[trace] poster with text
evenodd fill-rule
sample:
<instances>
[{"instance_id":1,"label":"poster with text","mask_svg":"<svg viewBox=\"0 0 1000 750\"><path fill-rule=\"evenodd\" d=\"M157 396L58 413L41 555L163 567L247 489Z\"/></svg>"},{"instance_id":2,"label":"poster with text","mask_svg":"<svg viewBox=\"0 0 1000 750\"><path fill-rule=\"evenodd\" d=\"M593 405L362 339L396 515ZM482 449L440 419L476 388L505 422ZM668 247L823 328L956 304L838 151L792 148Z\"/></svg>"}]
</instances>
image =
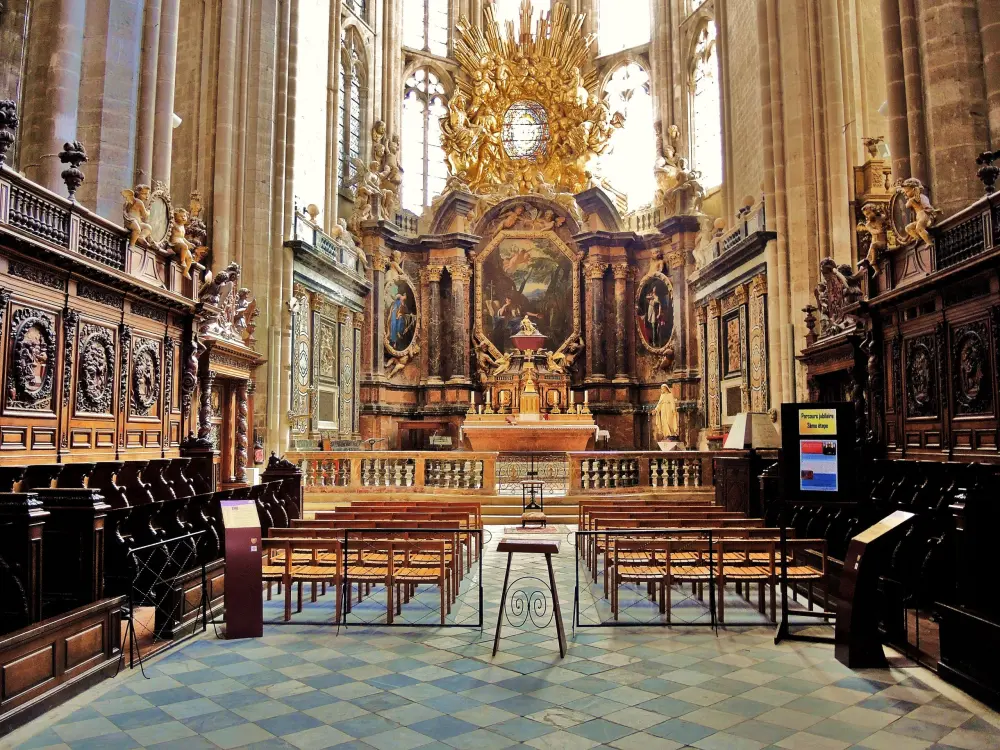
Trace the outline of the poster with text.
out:
<instances>
[{"instance_id":1,"label":"poster with text","mask_svg":"<svg viewBox=\"0 0 1000 750\"><path fill-rule=\"evenodd\" d=\"M838 453L836 440L800 440L800 490L804 491L827 492L838 492Z\"/></svg>"}]
</instances>

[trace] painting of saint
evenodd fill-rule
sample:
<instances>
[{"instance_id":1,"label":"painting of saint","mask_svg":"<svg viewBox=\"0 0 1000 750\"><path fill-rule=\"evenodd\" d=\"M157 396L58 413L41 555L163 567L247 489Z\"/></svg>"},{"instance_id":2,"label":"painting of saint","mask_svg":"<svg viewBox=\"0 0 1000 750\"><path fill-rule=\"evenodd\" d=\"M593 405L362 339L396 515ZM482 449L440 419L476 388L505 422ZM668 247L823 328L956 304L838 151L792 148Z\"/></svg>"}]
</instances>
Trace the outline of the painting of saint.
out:
<instances>
[{"instance_id":1,"label":"painting of saint","mask_svg":"<svg viewBox=\"0 0 1000 750\"><path fill-rule=\"evenodd\" d=\"M514 349L510 337L521 330L522 322L526 317L546 338L545 349L556 350L573 332L573 264L569 257L550 241L543 238L506 238L482 262L482 330L502 354Z\"/></svg>"},{"instance_id":2,"label":"painting of saint","mask_svg":"<svg viewBox=\"0 0 1000 750\"><path fill-rule=\"evenodd\" d=\"M399 353L408 349L413 340L416 329L417 319L415 296L411 287L405 278L398 278L386 284L384 300L384 306L386 318L386 336L390 347Z\"/></svg>"},{"instance_id":3,"label":"painting of saint","mask_svg":"<svg viewBox=\"0 0 1000 750\"><path fill-rule=\"evenodd\" d=\"M673 329L673 318L672 297L666 281L658 275L653 275L640 288L637 300L636 311L640 334L644 342L653 349L659 349L667 345L671 337Z\"/></svg>"},{"instance_id":4,"label":"painting of saint","mask_svg":"<svg viewBox=\"0 0 1000 750\"><path fill-rule=\"evenodd\" d=\"M726 320L725 326L726 330L726 376L742 372L741 326L739 317L733 316Z\"/></svg>"}]
</instances>

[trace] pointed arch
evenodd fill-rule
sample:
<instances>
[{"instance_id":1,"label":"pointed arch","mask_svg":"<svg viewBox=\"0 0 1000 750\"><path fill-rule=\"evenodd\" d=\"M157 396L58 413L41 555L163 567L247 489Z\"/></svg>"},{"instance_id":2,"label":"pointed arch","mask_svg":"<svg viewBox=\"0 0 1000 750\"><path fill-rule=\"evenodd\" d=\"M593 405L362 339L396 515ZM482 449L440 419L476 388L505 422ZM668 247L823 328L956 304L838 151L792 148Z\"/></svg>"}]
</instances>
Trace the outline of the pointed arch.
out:
<instances>
[{"instance_id":1,"label":"pointed arch","mask_svg":"<svg viewBox=\"0 0 1000 750\"><path fill-rule=\"evenodd\" d=\"M404 80L402 126L401 130L403 171L402 198L403 207L419 214L443 190L448 176L444 152L441 146L440 119L446 114L448 97L444 83L438 72L431 66L423 65L414 69Z\"/></svg>"}]
</instances>

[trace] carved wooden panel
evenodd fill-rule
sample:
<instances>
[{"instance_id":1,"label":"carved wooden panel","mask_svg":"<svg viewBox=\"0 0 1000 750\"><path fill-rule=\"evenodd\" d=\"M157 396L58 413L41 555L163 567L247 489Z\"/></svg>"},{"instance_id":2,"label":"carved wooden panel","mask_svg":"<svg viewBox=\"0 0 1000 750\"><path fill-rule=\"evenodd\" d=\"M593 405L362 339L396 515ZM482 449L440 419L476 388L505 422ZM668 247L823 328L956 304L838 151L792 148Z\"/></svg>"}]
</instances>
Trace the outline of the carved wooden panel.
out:
<instances>
[{"instance_id":1,"label":"carved wooden panel","mask_svg":"<svg viewBox=\"0 0 1000 750\"><path fill-rule=\"evenodd\" d=\"M952 389L954 411L957 416L970 415L989 415L994 414L992 384L994 367L990 353L989 331L986 319L955 327L952 332L951 359Z\"/></svg>"},{"instance_id":2,"label":"carved wooden panel","mask_svg":"<svg viewBox=\"0 0 1000 750\"><path fill-rule=\"evenodd\" d=\"M84 323L80 330L77 361L75 415L90 415L113 416L116 366L115 330L111 327L93 323Z\"/></svg>"},{"instance_id":3,"label":"carved wooden panel","mask_svg":"<svg viewBox=\"0 0 1000 750\"><path fill-rule=\"evenodd\" d=\"M133 345L131 368L130 415L142 417L156 416L160 404L162 363L160 342L136 335Z\"/></svg>"},{"instance_id":4,"label":"carved wooden panel","mask_svg":"<svg viewBox=\"0 0 1000 750\"><path fill-rule=\"evenodd\" d=\"M906 413L908 418L931 417L938 416L940 412L939 389L939 374L938 337L935 333L908 338L905 343Z\"/></svg>"},{"instance_id":5,"label":"carved wooden panel","mask_svg":"<svg viewBox=\"0 0 1000 750\"><path fill-rule=\"evenodd\" d=\"M56 406L55 387L59 358L57 353L58 323L56 314L47 310L31 307L11 305L8 325L7 368L5 403L6 410L13 410L54 414Z\"/></svg>"}]
</instances>

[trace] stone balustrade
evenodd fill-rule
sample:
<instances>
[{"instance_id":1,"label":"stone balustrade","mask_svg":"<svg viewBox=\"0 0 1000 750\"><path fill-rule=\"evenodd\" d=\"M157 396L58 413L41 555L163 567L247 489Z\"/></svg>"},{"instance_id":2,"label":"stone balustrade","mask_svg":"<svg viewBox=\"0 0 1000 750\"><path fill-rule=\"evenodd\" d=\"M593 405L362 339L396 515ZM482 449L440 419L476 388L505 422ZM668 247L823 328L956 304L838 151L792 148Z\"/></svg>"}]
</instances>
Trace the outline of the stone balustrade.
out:
<instances>
[{"instance_id":1,"label":"stone balustrade","mask_svg":"<svg viewBox=\"0 0 1000 750\"><path fill-rule=\"evenodd\" d=\"M362 451L305 451L287 453L285 458L301 466L306 493L326 493L368 491L373 492L407 491L412 492L434 491L489 495L495 494L495 476L498 454L487 452L462 452L456 453L430 452Z\"/></svg>"},{"instance_id":2,"label":"stone balustrade","mask_svg":"<svg viewBox=\"0 0 1000 750\"><path fill-rule=\"evenodd\" d=\"M638 488L669 491L674 488L713 487L712 460L714 452L686 451L674 451L670 452L648 451L644 452L580 452L567 454L570 465L570 481L568 494L591 494L596 490L603 492L610 490L633 491Z\"/></svg>"}]
</instances>

